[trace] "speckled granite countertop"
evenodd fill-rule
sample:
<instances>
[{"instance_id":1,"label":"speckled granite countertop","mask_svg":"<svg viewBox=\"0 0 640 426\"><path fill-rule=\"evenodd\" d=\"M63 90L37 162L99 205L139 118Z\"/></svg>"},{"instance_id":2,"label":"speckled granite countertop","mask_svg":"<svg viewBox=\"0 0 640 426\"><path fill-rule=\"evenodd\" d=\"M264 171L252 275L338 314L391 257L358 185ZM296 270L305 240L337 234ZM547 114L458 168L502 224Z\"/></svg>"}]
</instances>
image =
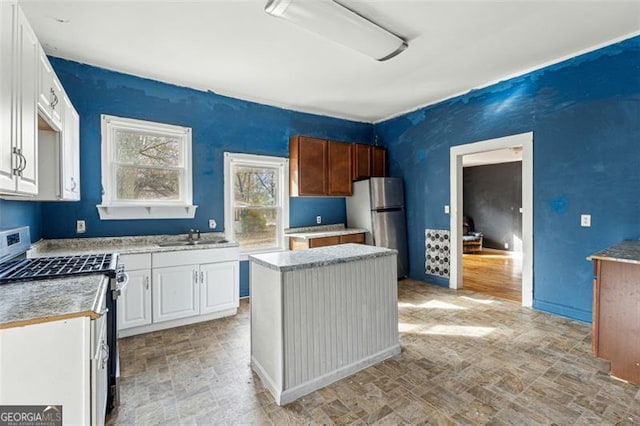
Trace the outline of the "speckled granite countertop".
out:
<instances>
[{"instance_id":1,"label":"speckled granite countertop","mask_svg":"<svg viewBox=\"0 0 640 426\"><path fill-rule=\"evenodd\" d=\"M79 254L114 252L126 254L178 251L215 248L238 247L238 243L233 241L219 243L225 236L221 233L203 233L197 245L158 246L162 243L187 241L187 234L177 235L165 235L143 236L86 238L42 240L32 245L31 249L27 252L27 257L57 256Z\"/></svg>"},{"instance_id":2,"label":"speckled granite countertop","mask_svg":"<svg viewBox=\"0 0 640 426\"><path fill-rule=\"evenodd\" d=\"M589 260L607 260L628 263L640 264L640 240L626 240L591 255L586 258Z\"/></svg>"},{"instance_id":3,"label":"speckled granite countertop","mask_svg":"<svg viewBox=\"0 0 640 426\"><path fill-rule=\"evenodd\" d=\"M365 229L351 228L345 228L344 224L338 224L336 225L330 225L316 226L301 228L294 228L290 229L285 232L285 237L306 239L326 237L364 233L369 232Z\"/></svg>"},{"instance_id":4,"label":"speckled granite countertop","mask_svg":"<svg viewBox=\"0 0 640 426\"><path fill-rule=\"evenodd\" d=\"M44 280L0 284L0 329L25 326L26 325L84 316L96 318L102 314L100 310L109 285L109 278L104 275L88 275L49 280Z\"/></svg>"},{"instance_id":5,"label":"speckled granite countertop","mask_svg":"<svg viewBox=\"0 0 640 426\"><path fill-rule=\"evenodd\" d=\"M342 244L338 245L316 248L305 250L269 253L249 256L249 260L266 267L277 271L284 272L301 269L305 269L355 261L393 255L397 254L397 251L393 249L357 244Z\"/></svg>"}]
</instances>

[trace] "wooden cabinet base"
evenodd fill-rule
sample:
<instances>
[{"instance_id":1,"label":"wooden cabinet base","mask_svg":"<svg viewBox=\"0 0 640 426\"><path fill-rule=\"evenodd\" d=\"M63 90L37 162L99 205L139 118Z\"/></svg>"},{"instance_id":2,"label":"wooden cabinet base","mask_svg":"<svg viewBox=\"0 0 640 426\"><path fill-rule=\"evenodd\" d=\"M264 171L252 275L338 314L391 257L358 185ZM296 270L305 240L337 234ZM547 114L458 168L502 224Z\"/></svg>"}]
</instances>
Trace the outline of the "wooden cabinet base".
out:
<instances>
[{"instance_id":1,"label":"wooden cabinet base","mask_svg":"<svg viewBox=\"0 0 640 426\"><path fill-rule=\"evenodd\" d=\"M593 348L595 356L611 361L610 375L640 385L640 308L640 264L601 260L595 260L596 279L594 283L593 337Z\"/></svg>"}]
</instances>

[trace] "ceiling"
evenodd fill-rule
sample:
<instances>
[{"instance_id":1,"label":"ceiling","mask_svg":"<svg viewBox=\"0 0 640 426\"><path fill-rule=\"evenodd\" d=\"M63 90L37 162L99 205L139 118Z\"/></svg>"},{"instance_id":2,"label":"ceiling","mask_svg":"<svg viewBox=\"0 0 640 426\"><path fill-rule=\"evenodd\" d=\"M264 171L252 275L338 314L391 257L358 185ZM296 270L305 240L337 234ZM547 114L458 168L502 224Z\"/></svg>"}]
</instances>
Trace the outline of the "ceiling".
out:
<instances>
[{"instance_id":1,"label":"ceiling","mask_svg":"<svg viewBox=\"0 0 640 426\"><path fill-rule=\"evenodd\" d=\"M391 60L379 62L264 12L265 0L152 1L22 0L21 4L47 54L118 71L289 109L367 122L376 122L528 71L640 33L640 1L577 1L501 1L469 0L463 1L339 0L345 5L408 40L409 48Z\"/></svg>"}]
</instances>

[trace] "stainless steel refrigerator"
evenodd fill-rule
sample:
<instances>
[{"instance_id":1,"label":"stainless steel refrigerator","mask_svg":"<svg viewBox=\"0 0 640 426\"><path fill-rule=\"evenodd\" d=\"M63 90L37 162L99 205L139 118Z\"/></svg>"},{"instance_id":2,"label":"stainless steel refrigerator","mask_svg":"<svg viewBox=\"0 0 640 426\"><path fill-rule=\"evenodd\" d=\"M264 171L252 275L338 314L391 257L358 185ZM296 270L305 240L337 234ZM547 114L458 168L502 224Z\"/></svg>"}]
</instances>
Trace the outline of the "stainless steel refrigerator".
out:
<instances>
[{"instance_id":1,"label":"stainless steel refrigerator","mask_svg":"<svg viewBox=\"0 0 640 426\"><path fill-rule=\"evenodd\" d=\"M408 272L408 256L404 201L404 192L402 178L376 177L353 183L353 196L346 197L347 219L348 226L352 228L360 228L368 230L367 244L383 247L392 248L398 250L398 264L397 273L399 278L407 276Z\"/></svg>"}]
</instances>

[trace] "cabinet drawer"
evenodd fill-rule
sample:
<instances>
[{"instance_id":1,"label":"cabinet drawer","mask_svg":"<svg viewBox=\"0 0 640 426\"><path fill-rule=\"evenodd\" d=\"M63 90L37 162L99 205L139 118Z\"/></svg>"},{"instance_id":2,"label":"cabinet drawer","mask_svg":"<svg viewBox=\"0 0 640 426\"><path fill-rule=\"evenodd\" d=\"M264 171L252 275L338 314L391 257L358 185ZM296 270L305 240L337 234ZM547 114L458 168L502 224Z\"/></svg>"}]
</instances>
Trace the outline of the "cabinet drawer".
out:
<instances>
[{"instance_id":1,"label":"cabinet drawer","mask_svg":"<svg viewBox=\"0 0 640 426\"><path fill-rule=\"evenodd\" d=\"M239 251L237 247L229 248L200 249L153 253L152 256L152 268L186 265L190 265L221 262L239 260Z\"/></svg>"},{"instance_id":2,"label":"cabinet drawer","mask_svg":"<svg viewBox=\"0 0 640 426\"><path fill-rule=\"evenodd\" d=\"M119 259L119 263L124 265L126 271L138 270L143 269L151 269L151 253L143 253L141 254L127 254L121 255Z\"/></svg>"},{"instance_id":3,"label":"cabinet drawer","mask_svg":"<svg viewBox=\"0 0 640 426\"><path fill-rule=\"evenodd\" d=\"M340 244L340 237L338 236L332 236L328 237L325 237L313 238L309 240L309 247L312 248L328 246Z\"/></svg>"},{"instance_id":4,"label":"cabinet drawer","mask_svg":"<svg viewBox=\"0 0 640 426\"><path fill-rule=\"evenodd\" d=\"M350 243L357 243L364 244L365 242L365 234L363 233L356 233L358 234L354 234L344 235L340 236L340 242L341 244Z\"/></svg>"}]
</instances>

